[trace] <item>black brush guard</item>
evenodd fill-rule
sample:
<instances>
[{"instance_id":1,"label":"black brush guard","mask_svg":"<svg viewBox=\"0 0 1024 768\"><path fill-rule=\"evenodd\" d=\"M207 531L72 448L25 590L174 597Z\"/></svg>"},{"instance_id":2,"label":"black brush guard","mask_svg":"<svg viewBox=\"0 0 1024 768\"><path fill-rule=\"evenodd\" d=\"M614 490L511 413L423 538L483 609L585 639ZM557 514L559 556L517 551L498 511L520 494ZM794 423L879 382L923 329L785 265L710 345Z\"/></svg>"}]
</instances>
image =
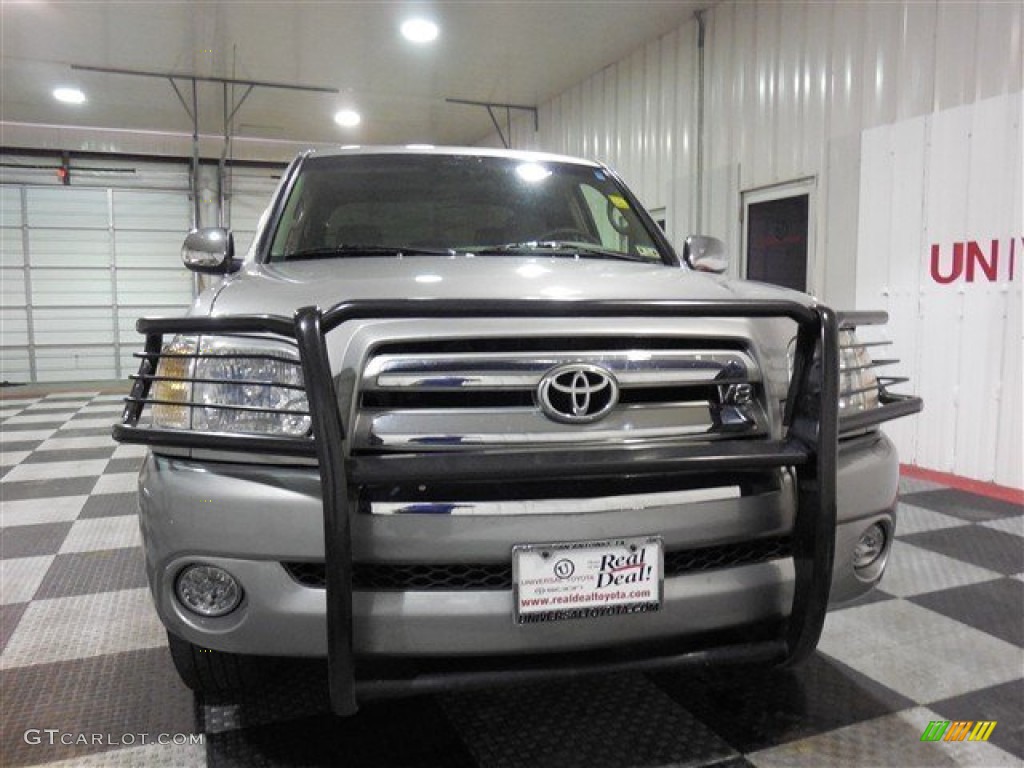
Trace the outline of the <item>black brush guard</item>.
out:
<instances>
[{"instance_id":1,"label":"black brush guard","mask_svg":"<svg viewBox=\"0 0 1024 768\"><path fill-rule=\"evenodd\" d=\"M682 473L790 467L796 471L798 498L793 534L795 581L793 605L782 636L771 641L734 644L672 656L587 666L564 666L556 672L571 676L599 669L613 671L728 662L794 662L808 655L817 645L826 612L832 575L836 518L836 468L840 422L838 412L839 326L885 322L885 313L856 313L839 317L830 309L785 301L727 302L387 300L345 302L325 311L313 306L300 308L292 319L276 316L207 317L139 320L136 328L147 337L142 363L113 438L128 443L316 457L320 468L324 515L329 688L333 711L344 716L357 712L357 691L381 696L400 690L428 691L447 686L551 678L550 668L426 676L407 681L356 681L352 636L352 559L349 490L360 486L432 480L517 480L554 478L579 479L633 473ZM406 318L488 318L660 317L790 318L798 328L791 384L784 409L784 439L722 441L711 444L662 443L658 445L391 456L344 456L345 436L324 336L349 321ZM138 427L156 372L165 334L270 334L294 340L298 347L312 422L312 435L293 438ZM920 399L883 393L882 406L869 413L856 413L842 431L863 429L921 409Z\"/></svg>"}]
</instances>

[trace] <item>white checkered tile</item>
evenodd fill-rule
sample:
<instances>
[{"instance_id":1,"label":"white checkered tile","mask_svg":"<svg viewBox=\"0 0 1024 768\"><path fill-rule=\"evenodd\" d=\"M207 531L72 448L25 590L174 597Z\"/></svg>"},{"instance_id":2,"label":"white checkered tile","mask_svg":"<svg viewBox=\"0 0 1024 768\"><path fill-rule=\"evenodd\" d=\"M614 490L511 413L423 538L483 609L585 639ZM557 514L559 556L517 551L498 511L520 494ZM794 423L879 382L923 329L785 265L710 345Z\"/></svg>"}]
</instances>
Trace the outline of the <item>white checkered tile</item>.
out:
<instances>
[{"instance_id":1,"label":"white checkered tile","mask_svg":"<svg viewBox=\"0 0 1024 768\"><path fill-rule=\"evenodd\" d=\"M136 492L138 489L138 472L129 472L125 473L116 473L104 475L99 477L92 491L93 495L103 494Z\"/></svg>"},{"instance_id":2,"label":"white checkered tile","mask_svg":"<svg viewBox=\"0 0 1024 768\"><path fill-rule=\"evenodd\" d=\"M996 579L1002 576L997 572L979 567L898 540L894 542L887 568L880 587L889 594L905 597Z\"/></svg>"},{"instance_id":3,"label":"white checkered tile","mask_svg":"<svg viewBox=\"0 0 1024 768\"><path fill-rule=\"evenodd\" d=\"M30 464L21 464L15 467L3 478L1 482L20 482L57 479L72 477L101 476L109 460L104 458L97 460L45 462Z\"/></svg>"},{"instance_id":4,"label":"white checkered tile","mask_svg":"<svg viewBox=\"0 0 1024 768\"><path fill-rule=\"evenodd\" d=\"M47 572L55 556L49 555L36 557L0 559L0 604L4 605L27 602L31 600Z\"/></svg>"},{"instance_id":5,"label":"white checkered tile","mask_svg":"<svg viewBox=\"0 0 1024 768\"><path fill-rule=\"evenodd\" d=\"M22 399L4 399L0 400L0 405L4 409L16 409L20 410L29 405L39 402L39 398L26 398Z\"/></svg>"},{"instance_id":6,"label":"white checkered tile","mask_svg":"<svg viewBox=\"0 0 1024 768\"><path fill-rule=\"evenodd\" d=\"M40 423L54 423L67 418L76 412L72 410L67 412L48 412L44 414L30 413L11 417L4 422L5 427L9 426Z\"/></svg>"},{"instance_id":7,"label":"white checkered tile","mask_svg":"<svg viewBox=\"0 0 1024 768\"><path fill-rule=\"evenodd\" d=\"M901 503L898 510L896 526L896 537L922 532L969 525L969 523L961 519L926 509L907 504Z\"/></svg>"},{"instance_id":8,"label":"white checkered tile","mask_svg":"<svg viewBox=\"0 0 1024 768\"><path fill-rule=\"evenodd\" d=\"M112 459L143 458L147 455L149 449L145 445L122 444L117 447L112 455Z\"/></svg>"},{"instance_id":9,"label":"white checkered tile","mask_svg":"<svg viewBox=\"0 0 1024 768\"><path fill-rule=\"evenodd\" d=\"M1024 515L1004 518L989 521L982 524L984 527L1016 535L1024 538ZM1024 541L1021 541L1022 547L1024 549Z\"/></svg>"},{"instance_id":10,"label":"white checkered tile","mask_svg":"<svg viewBox=\"0 0 1024 768\"><path fill-rule=\"evenodd\" d=\"M138 520L133 514L82 520L75 520L60 549L60 553L96 551L141 546L141 539Z\"/></svg>"},{"instance_id":11,"label":"white checkered tile","mask_svg":"<svg viewBox=\"0 0 1024 768\"><path fill-rule=\"evenodd\" d=\"M26 458L31 455L31 451L17 451L9 452L0 450L0 467L12 467L18 465Z\"/></svg>"},{"instance_id":12,"label":"white checkered tile","mask_svg":"<svg viewBox=\"0 0 1024 768\"><path fill-rule=\"evenodd\" d=\"M0 443L8 443L32 441L41 441L46 439L55 434L57 428L47 428L49 429L31 430L6 430L0 429Z\"/></svg>"},{"instance_id":13,"label":"white checkered tile","mask_svg":"<svg viewBox=\"0 0 1024 768\"><path fill-rule=\"evenodd\" d=\"M110 429L119 419L113 416L106 417L90 418L78 418L68 421L60 427L60 430L72 430L93 429L106 427Z\"/></svg>"},{"instance_id":14,"label":"white checkered tile","mask_svg":"<svg viewBox=\"0 0 1024 768\"><path fill-rule=\"evenodd\" d=\"M88 405L77 411L81 415L90 414L98 416L101 415L110 415L119 416L123 410L123 404L119 403L102 403L98 404Z\"/></svg>"},{"instance_id":15,"label":"white checkered tile","mask_svg":"<svg viewBox=\"0 0 1024 768\"><path fill-rule=\"evenodd\" d=\"M205 747L201 744L164 745L150 744L145 746L130 747L43 764L40 768L205 768L207 763ZM157 739L160 734L148 734L151 740Z\"/></svg>"},{"instance_id":16,"label":"white checkered tile","mask_svg":"<svg viewBox=\"0 0 1024 768\"><path fill-rule=\"evenodd\" d=\"M116 443L110 436L66 437L56 436L48 439L38 446L37 451L72 450L95 448L104 448L112 446Z\"/></svg>"},{"instance_id":17,"label":"white checkered tile","mask_svg":"<svg viewBox=\"0 0 1024 768\"><path fill-rule=\"evenodd\" d=\"M0 668L5 669L159 647L166 643L166 634L152 606L149 589L140 588L87 595L34 601L27 607L0 660Z\"/></svg>"},{"instance_id":18,"label":"white checkered tile","mask_svg":"<svg viewBox=\"0 0 1024 768\"><path fill-rule=\"evenodd\" d=\"M76 519L87 501L88 497L83 495L7 501L0 505L0 527L8 527L71 521Z\"/></svg>"},{"instance_id":19,"label":"white checkered tile","mask_svg":"<svg viewBox=\"0 0 1024 768\"><path fill-rule=\"evenodd\" d=\"M889 600L829 613L819 646L820 650L892 689L918 702L927 703L953 697L967 692L1017 679L1024 668L1024 651L1002 640L937 613L903 600Z\"/></svg>"},{"instance_id":20,"label":"white checkered tile","mask_svg":"<svg viewBox=\"0 0 1024 768\"><path fill-rule=\"evenodd\" d=\"M89 402L87 399L77 400L43 401L27 407L25 411L38 412L57 412L74 413Z\"/></svg>"}]
</instances>

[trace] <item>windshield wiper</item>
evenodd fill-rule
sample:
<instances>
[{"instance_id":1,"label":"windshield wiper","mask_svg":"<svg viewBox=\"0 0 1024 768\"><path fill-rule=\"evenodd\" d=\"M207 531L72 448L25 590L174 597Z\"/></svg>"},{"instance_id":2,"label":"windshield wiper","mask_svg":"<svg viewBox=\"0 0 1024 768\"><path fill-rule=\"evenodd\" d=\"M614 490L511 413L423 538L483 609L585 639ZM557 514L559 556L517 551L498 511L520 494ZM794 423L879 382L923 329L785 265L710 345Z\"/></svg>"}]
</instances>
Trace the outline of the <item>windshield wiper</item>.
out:
<instances>
[{"instance_id":1,"label":"windshield wiper","mask_svg":"<svg viewBox=\"0 0 1024 768\"><path fill-rule=\"evenodd\" d=\"M545 254L577 256L575 257L613 259L651 263L653 260L637 255L605 248L595 244L564 241L527 241L476 248L468 248L459 250L481 256L494 255Z\"/></svg>"},{"instance_id":2,"label":"windshield wiper","mask_svg":"<svg viewBox=\"0 0 1024 768\"><path fill-rule=\"evenodd\" d=\"M298 250L284 255L283 261L306 260L344 256L404 256L427 255L451 256L455 255L455 250L404 246L391 246L360 244L341 244L334 246L328 246Z\"/></svg>"}]
</instances>

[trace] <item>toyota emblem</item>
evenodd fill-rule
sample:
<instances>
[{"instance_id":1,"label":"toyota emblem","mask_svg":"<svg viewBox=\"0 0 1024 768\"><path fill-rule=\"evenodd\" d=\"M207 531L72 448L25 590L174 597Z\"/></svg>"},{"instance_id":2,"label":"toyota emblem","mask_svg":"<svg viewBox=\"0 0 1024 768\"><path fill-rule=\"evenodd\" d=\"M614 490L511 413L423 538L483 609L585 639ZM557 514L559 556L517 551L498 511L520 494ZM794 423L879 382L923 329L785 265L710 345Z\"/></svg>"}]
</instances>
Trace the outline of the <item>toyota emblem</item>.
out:
<instances>
[{"instance_id":1,"label":"toyota emblem","mask_svg":"<svg viewBox=\"0 0 1024 768\"><path fill-rule=\"evenodd\" d=\"M555 421L566 423L587 423L597 421L609 413L618 402L618 385L611 372L599 366L587 364L568 364L551 369L540 381L537 391L538 402L545 415Z\"/></svg>"}]
</instances>

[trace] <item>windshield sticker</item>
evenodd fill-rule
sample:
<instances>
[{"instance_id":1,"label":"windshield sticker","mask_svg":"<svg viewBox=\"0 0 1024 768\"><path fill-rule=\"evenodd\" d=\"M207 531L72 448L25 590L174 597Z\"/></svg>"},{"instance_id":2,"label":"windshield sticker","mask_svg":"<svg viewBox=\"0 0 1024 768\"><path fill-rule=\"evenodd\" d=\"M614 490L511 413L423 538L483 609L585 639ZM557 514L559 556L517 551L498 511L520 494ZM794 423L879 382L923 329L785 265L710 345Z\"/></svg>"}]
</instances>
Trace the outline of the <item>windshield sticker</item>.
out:
<instances>
[{"instance_id":1,"label":"windshield sticker","mask_svg":"<svg viewBox=\"0 0 1024 768\"><path fill-rule=\"evenodd\" d=\"M630 207L628 202L622 196L618 195L609 195L609 199L612 204L617 208L621 210L628 210Z\"/></svg>"},{"instance_id":2,"label":"windshield sticker","mask_svg":"<svg viewBox=\"0 0 1024 768\"><path fill-rule=\"evenodd\" d=\"M603 173L599 171L595 171L594 174L595 178L599 181L605 181L606 177Z\"/></svg>"},{"instance_id":3,"label":"windshield sticker","mask_svg":"<svg viewBox=\"0 0 1024 768\"><path fill-rule=\"evenodd\" d=\"M659 257L659 253L656 248L642 245L637 245L636 248L637 253L647 258L656 259Z\"/></svg>"}]
</instances>

